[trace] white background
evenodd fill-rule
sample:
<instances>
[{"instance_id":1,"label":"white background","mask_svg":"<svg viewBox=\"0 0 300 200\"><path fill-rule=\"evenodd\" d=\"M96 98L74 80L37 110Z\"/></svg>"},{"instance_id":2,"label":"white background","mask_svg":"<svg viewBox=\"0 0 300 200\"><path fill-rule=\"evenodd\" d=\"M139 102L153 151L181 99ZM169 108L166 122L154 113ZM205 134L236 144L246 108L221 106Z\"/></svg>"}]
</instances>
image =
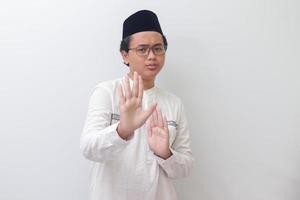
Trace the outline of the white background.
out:
<instances>
[{"instance_id":1,"label":"white background","mask_svg":"<svg viewBox=\"0 0 300 200\"><path fill-rule=\"evenodd\" d=\"M190 124L193 151L196 161L193 172L188 179L176 181L179 199L186 200L300 200L300 58L299 50L300 42L300 3L296 0L263 0L157 1L123 1L25 0L1 0L0 5L0 123L0 200L82 200L88 198L89 161L84 159L79 149L79 140L86 114L88 100L97 82L122 77L127 70L118 51L121 38L122 22L127 16L140 9L151 9L158 14L162 28L169 41L166 64L157 81L158 85L171 91L181 98L185 104Z\"/></svg>"}]
</instances>

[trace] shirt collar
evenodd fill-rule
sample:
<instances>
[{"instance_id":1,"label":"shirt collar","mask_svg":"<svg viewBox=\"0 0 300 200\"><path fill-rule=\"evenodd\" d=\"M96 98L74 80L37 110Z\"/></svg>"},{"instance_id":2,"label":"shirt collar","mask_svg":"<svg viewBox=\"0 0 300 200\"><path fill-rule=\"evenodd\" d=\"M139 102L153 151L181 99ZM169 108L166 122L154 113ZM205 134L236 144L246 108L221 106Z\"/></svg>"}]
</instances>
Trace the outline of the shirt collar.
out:
<instances>
[{"instance_id":1,"label":"shirt collar","mask_svg":"<svg viewBox=\"0 0 300 200\"><path fill-rule=\"evenodd\" d=\"M146 90L144 90L144 95L146 95L150 96L154 94L157 89L158 88L154 85L153 87ZM129 77L129 82L131 90L133 85L133 80Z\"/></svg>"}]
</instances>

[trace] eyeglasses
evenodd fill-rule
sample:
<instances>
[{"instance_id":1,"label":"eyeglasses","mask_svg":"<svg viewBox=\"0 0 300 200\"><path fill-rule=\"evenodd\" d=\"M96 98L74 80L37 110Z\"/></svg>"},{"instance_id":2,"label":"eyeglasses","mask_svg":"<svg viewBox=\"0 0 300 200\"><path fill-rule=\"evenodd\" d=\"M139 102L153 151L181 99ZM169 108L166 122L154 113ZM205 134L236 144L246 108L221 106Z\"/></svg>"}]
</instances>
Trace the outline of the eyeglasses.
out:
<instances>
[{"instance_id":1,"label":"eyeglasses","mask_svg":"<svg viewBox=\"0 0 300 200\"><path fill-rule=\"evenodd\" d=\"M127 50L134 50L138 56L140 56L145 57L149 55L150 51L151 48L151 52L152 51L154 55L164 55L166 51L167 47L168 46L162 45L155 45L151 47L151 46L146 45L142 45L135 48L131 48Z\"/></svg>"}]
</instances>

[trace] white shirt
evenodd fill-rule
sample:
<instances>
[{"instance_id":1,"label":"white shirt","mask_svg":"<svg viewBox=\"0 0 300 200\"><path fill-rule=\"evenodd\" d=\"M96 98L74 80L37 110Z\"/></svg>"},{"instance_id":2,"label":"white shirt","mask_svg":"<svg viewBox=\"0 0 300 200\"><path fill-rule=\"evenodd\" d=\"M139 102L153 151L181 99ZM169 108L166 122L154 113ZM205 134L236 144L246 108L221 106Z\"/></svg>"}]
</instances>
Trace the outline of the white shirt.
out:
<instances>
[{"instance_id":1,"label":"white shirt","mask_svg":"<svg viewBox=\"0 0 300 200\"><path fill-rule=\"evenodd\" d=\"M145 91L143 97L143 108L145 109L154 102L157 102L164 116L166 116L168 123L170 146L173 155L165 160L153 154L148 145L146 125L136 129L132 137L126 141L121 138L116 131L119 121L119 99L117 90L117 86L121 83L121 79L99 83L96 87L90 99L86 121L80 142L80 146L85 157L93 162L90 178L90 190L91 200L176 200L176 192L171 179L182 178L188 176L193 163L193 159L190 147L190 138L183 106L179 98L155 86Z\"/></svg>"}]
</instances>

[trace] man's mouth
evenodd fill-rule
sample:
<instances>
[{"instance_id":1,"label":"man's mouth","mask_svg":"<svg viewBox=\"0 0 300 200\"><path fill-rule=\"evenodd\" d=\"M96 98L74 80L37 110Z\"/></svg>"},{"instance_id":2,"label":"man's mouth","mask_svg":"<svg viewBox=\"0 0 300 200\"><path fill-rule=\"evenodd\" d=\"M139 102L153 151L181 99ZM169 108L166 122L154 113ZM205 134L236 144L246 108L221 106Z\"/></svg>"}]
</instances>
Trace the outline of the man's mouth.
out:
<instances>
[{"instance_id":1,"label":"man's mouth","mask_svg":"<svg viewBox=\"0 0 300 200\"><path fill-rule=\"evenodd\" d=\"M151 70L153 70L157 68L157 64L149 64L145 66L147 67L147 68Z\"/></svg>"}]
</instances>

